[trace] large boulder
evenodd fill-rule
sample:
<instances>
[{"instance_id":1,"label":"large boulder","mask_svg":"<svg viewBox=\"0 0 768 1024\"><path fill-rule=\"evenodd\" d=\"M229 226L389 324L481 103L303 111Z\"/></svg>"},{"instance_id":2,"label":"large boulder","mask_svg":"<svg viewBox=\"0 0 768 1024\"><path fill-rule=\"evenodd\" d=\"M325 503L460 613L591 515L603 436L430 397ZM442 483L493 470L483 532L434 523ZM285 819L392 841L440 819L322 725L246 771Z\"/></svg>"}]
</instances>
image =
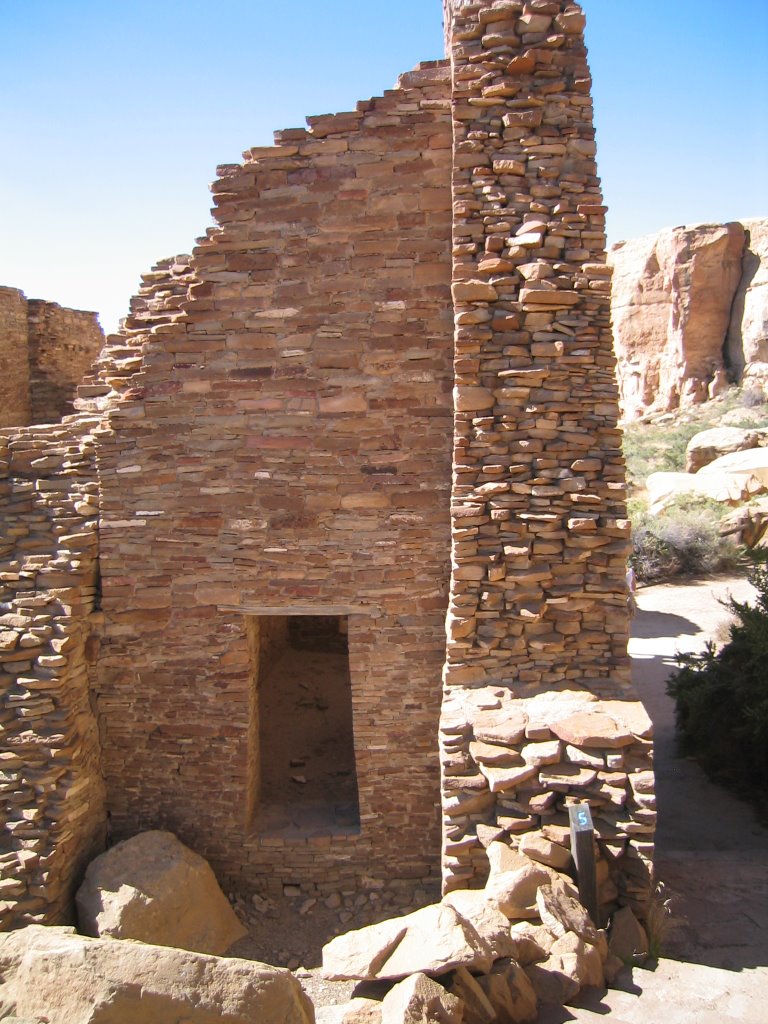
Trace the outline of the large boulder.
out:
<instances>
[{"instance_id":1,"label":"large boulder","mask_svg":"<svg viewBox=\"0 0 768 1024\"><path fill-rule=\"evenodd\" d=\"M699 432L689 442L686 451L686 462L685 469L687 473L695 473L721 456L735 452L756 448L760 445L762 434L757 431L733 427L724 427L720 426Z\"/></svg>"},{"instance_id":2,"label":"large boulder","mask_svg":"<svg viewBox=\"0 0 768 1024\"><path fill-rule=\"evenodd\" d=\"M735 506L747 501L764 490L764 485L754 472L744 471L724 470L720 473L710 472L711 467L723 461L719 459L695 474L667 472L657 472L650 475L646 482L650 512L655 515L661 512L678 498L688 495L693 495L713 500L726 505ZM768 449L759 449L755 451L765 451L768 455ZM751 453L734 453L739 456ZM724 456L723 459L730 459L734 456Z\"/></svg>"},{"instance_id":3,"label":"large boulder","mask_svg":"<svg viewBox=\"0 0 768 1024\"><path fill-rule=\"evenodd\" d=\"M629 420L653 411L670 411L683 404L705 400L723 373L723 341L728 331L734 297L742 277L742 260L747 236L740 223L675 228L615 245L608 256L613 268L612 316L623 412Z\"/></svg>"},{"instance_id":4,"label":"large boulder","mask_svg":"<svg viewBox=\"0 0 768 1024\"><path fill-rule=\"evenodd\" d=\"M183 844L171 833L163 831L147 831L118 844L91 862L76 897L80 931L88 935L134 940L220 956L235 942L247 933L218 884L212 870L206 861Z\"/></svg>"},{"instance_id":5,"label":"large boulder","mask_svg":"<svg viewBox=\"0 0 768 1024\"><path fill-rule=\"evenodd\" d=\"M500 917L492 906L481 912L475 907L471 914L464 904L460 910L445 902L426 907L405 916L340 935L323 947L323 975L332 980L370 980L377 979L398 980L419 972L438 977L461 965L479 972L487 972L497 957L509 955L512 947L508 929L502 945L499 929Z\"/></svg>"},{"instance_id":6,"label":"large boulder","mask_svg":"<svg viewBox=\"0 0 768 1024\"><path fill-rule=\"evenodd\" d=\"M314 1009L291 972L255 962L214 957L179 949L79 936L72 929L32 926L0 936L0 1019L12 1014L57 1024L183 1024L252 1024L257 1021L285 1024L314 1024Z\"/></svg>"},{"instance_id":7,"label":"large boulder","mask_svg":"<svg viewBox=\"0 0 768 1024\"><path fill-rule=\"evenodd\" d=\"M699 479L714 480L733 476L737 474L748 475L757 478L764 487L768 487L768 448L756 448L745 451L737 451L720 457L702 468L695 476Z\"/></svg>"},{"instance_id":8,"label":"large boulder","mask_svg":"<svg viewBox=\"0 0 768 1024\"><path fill-rule=\"evenodd\" d=\"M393 987L384 998L381 1005L381 1024L462 1024L463 1008L461 1000L425 974L416 973Z\"/></svg>"}]
</instances>

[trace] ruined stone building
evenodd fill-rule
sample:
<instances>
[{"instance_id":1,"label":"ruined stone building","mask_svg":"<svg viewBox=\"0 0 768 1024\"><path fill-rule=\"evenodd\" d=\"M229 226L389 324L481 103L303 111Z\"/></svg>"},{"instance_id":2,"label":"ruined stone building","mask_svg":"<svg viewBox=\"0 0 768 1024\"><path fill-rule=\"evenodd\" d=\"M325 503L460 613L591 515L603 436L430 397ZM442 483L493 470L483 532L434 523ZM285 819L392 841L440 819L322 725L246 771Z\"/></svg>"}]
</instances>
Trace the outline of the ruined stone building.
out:
<instances>
[{"instance_id":1,"label":"ruined stone building","mask_svg":"<svg viewBox=\"0 0 768 1024\"><path fill-rule=\"evenodd\" d=\"M275 135L275 145L246 151L242 164L220 167L213 188L216 222L189 255L162 262L148 274L119 335L110 337L80 391L79 412L57 424L0 429L3 500L0 631L3 818L0 903L3 925L62 917L83 864L105 841L151 827L169 828L206 857L229 887L281 897L285 885L315 895L351 888L478 885L486 872L484 840L536 831L562 839L569 801L589 800L600 836L605 900L642 898L653 834L649 722L629 691L625 565L629 538L609 318L609 278L581 9L567 0L454 1L445 7L449 60L419 66L381 96Z\"/></svg>"}]
</instances>

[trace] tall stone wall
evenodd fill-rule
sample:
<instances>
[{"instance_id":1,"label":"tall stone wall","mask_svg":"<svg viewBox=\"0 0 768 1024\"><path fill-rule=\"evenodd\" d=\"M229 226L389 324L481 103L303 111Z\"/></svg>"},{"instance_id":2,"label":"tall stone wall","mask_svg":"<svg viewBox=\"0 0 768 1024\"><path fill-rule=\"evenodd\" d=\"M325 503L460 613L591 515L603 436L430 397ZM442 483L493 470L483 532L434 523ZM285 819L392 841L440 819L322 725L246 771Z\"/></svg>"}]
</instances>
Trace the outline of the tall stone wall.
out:
<instances>
[{"instance_id":1,"label":"tall stone wall","mask_svg":"<svg viewBox=\"0 0 768 1024\"><path fill-rule=\"evenodd\" d=\"M0 287L0 423L10 426L24 425L30 422L30 397L27 302L22 292L14 288Z\"/></svg>"},{"instance_id":2,"label":"tall stone wall","mask_svg":"<svg viewBox=\"0 0 768 1024\"><path fill-rule=\"evenodd\" d=\"M437 883L439 872L439 765L436 746L449 572L449 498L451 453L450 126L448 69L434 64L404 76L399 87L349 113L309 119L309 128L279 132L275 146L247 152L244 164L223 167L213 188L218 225L189 257L166 262L149 275L121 336L111 339L82 399L108 409L106 429L99 437L103 614L96 700L104 731L104 760L114 834L119 837L149 826L167 826L211 859L220 874L238 887L281 896L285 885L298 886L309 895L382 884L410 888L415 880ZM265 833L257 812L249 818L250 793L258 762L253 723L259 708L247 628L252 617L303 613L348 615L360 830L321 828L283 834Z\"/></svg>"},{"instance_id":3,"label":"tall stone wall","mask_svg":"<svg viewBox=\"0 0 768 1024\"><path fill-rule=\"evenodd\" d=\"M610 857L624 856L638 814L646 819L637 831L654 831L628 780L633 773L648 770L650 722L639 710L631 729L611 716L568 747L554 725L562 714L606 715L599 699L630 699L625 571L629 536L610 322L610 271L606 263L605 211L596 170L590 82L583 37L585 18L577 3L534 1L455 3L450 37L453 78L453 292L455 315L455 421L452 508L452 570L442 731L445 837L444 877L447 889L477 883L488 869L483 846L490 838L549 828L549 837L567 835L567 804L587 799L602 820L602 836L619 837ZM626 756L608 759L610 733L625 735Z\"/></svg>"},{"instance_id":4,"label":"tall stone wall","mask_svg":"<svg viewBox=\"0 0 768 1024\"><path fill-rule=\"evenodd\" d=\"M73 890L86 863L103 845L106 819L105 796L100 772L98 733L89 698L88 666L90 625L97 598L97 525L98 502L93 443L87 424L34 427L0 431L0 491L4 508L0 523L0 729L3 739L0 766L0 930L29 923L61 923L70 918Z\"/></svg>"},{"instance_id":5,"label":"tall stone wall","mask_svg":"<svg viewBox=\"0 0 768 1024\"><path fill-rule=\"evenodd\" d=\"M76 388L98 354L105 339L95 313L71 309L44 300L29 300L17 289L1 287L0 292L0 425L17 426L58 422L65 416L72 413Z\"/></svg>"}]
</instances>

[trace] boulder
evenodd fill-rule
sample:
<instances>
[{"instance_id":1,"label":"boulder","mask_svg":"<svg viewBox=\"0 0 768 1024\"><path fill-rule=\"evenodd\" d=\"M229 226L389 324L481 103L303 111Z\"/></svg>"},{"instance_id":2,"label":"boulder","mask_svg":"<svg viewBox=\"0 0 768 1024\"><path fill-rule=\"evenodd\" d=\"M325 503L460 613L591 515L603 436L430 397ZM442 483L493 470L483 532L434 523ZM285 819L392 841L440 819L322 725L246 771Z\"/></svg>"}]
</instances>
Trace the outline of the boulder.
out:
<instances>
[{"instance_id":1,"label":"boulder","mask_svg":"<svg viewBox=\"0 0 768 1024\"><path fill-rule=\"evenodd\" d=\"M493 939L479 934L474 925L446 902L423 908L403 917L370 926L338 936L323 948L323 975L330 980L368 980L379 979L398 980L417 973L439 976L459 966L465 966L479 972L487 971L495 959L502 954L493 948ZM496 934L497 924L492 925L492 937ZM489 920L498 920L492 912Z\"/></svg>"},{"instance_id":2,"label":"boulder","mask_svg":"<svg viewBox=\"0 0 768 1024\"><path fill-rule=\"evenodd\" d=\"M689 442L686 449L686 462L685 469L687 473L694 473L723 455L759 447L762 436L761 432L735 427L722 426L699 432Z\"/></svg>"},{"instance_id":3,"label":"boulder","mask_svg":"<svg viewBox=\"0 0 768 1024\"><path fill-rule=\"evenodd\" d=\"M625 963L636 958L645 959L649 952L649 941L645 930L629 907L623 907L616 911L612 916L609 938L609 949L611 954Z\"/></svg>"},{"instance_id":4,"label":"boulder","mask_svg":"<svg viewBox=\"0 0 768 1024\"><path fill-rule=\"evenodd\" d=\"M730 459L735 456L725 456L705 467L696 474L661 472L651 474L646 481L649 503L649 509L652 514L658 514L677 498L686 495L696 495L728 505L735 506L750 499L764 489L764 485L753 472L731 470L718 472L711 469L724 459ZM734 454L738 456L751 454L744 452ZM755 449L759 451L768 453L768 449Z\"/></svg>"},{"instance_id":5,"label":"boulder","mask_svg":"<svg viewBox=\"0 0 768 1024\"><path fill-rule=\"evenodd\" d=\"M460 967L455 971L448 990L460 999L464 1007L463 1024L489 1024L496 1020L496 1011L478 980L466 968Z\"/></svg>"},{"instance_id":6,"label":"boulder","mask_svg":"<svg viewBox=\"0 0 768 1024\"><path fill-rule=\"evenodd\" d=\"M683 404L707 400L709 387L723 367L723 342L728 330L734 298L742 278L742 259L747 235L740 223L675 228L613 246L608 257L613 267L612 316L623 412L626 419L633 419L654 411L670 411Z\"/></svg>"},{"instance_id":7,"label":"boulder","mask_svg":"<svg viewBox=\"0 0 768 1024\"><path fill-rule=\"evenodd\" d=\"M538 1014L538 998L530 980L521 966L513 961L501 960L494 965L489 974L480 977L478 981L486 996L496 1012L498 1021L513 1024L536 1021Z\"/></svg>"},{"instance_id":8,"label":"boulder","mask_svg":"<svg viewBox=\"0 0 768 1024\"><path fill-rule=\"evenodd\" d=\"M768 498L759 498L748 505L737 508L721 519L719 529L722 536L731 537L735 543L744 545L749 548L756 547L763 539L768 529Z\"/></svg>"},{"instance_id":9,"label":"boulder","mask_svg":"<svg viewBox=\"0 0 768 1024\"><path fill-rule=\"evenodd\" d=\"M254 962L222 958L167 947L79 936L70 928L31 926L0 936L0 1019L12 1012L19 1016L45 1020L53 1024L176 1024L250 1024L254 1021L278 1021L282 1024L314 1024L313 1006L290 971Z\"/></svg>"},{"instance_id":10,"label":"boulder","mask_svg":"<svg viewBox=\"0 0 768 1024\"><path fill-rule=\"evenodd\" d=\"M484 892L509 920L533 919L539 916L536 900L538 891L541 886L561 881L561 875L546 865L535 862L523 855L510 850L502 843L492 843L488 848L488 852L491 868Z\"/></svg>"},{"instance_id":11,"label":"boulder","mask_svg":"<svg viewBox=\"0 0 768 1024\"><path fill-rule=\"evenodd\" d=\"M562 1005L566 1004L575 998L579 993L581 986L570 967L566 971L561 959L556 956L548 958L545 962L530 965L525 968L526 975L529 979L540 1002L549 1004Z\"/></svg>"},{"instance_id":12,"label":"boulder","mask_svg":"<svg viewBox=\"0 0 768 1024\"><path fill-rule=\"evenodd\" d=\"M463 1005L461 1000L425 974L417 973L396 985L385 996L381 1005L381 1024L462 1024Z\"/></svg>"},{"instance_id":13,"label":"boulder","mask_svg":"<svg viewBox=\"0 0 768 1024\"><path fill-rule=\"evenodd\" d=\"M598 930L580 901L571 895L560 885L544 885L539 890L536 898L539 915L544 926L558 939L571 932L595 947L599 942Z\"/></svg>"},{"instance_id":14,"label":"boulder","mask_svg":"<svg viewBox=\"0 0 768 1024\"><path fill-rule=\"evenodd\" d=\"M147 831L118 844L91 862L76 897L76 902L80 931L87 935L138 940L143 942L221 956L235 942L247 933L219 886L212 870L204 859L185 846L169 831Z\"/></svg>"},{"instance_id":15,"label":"boulder","mask_svg":"<svg viewBox=\"0 0 768 1024\"><path fill-rule=\"evenodd\" d=\"M764 489L768 486L768 447L734 452L719 457L701 469L696 475L696 479L715 480L740 474L757 478Z\"/></svg>"}]
</instances>

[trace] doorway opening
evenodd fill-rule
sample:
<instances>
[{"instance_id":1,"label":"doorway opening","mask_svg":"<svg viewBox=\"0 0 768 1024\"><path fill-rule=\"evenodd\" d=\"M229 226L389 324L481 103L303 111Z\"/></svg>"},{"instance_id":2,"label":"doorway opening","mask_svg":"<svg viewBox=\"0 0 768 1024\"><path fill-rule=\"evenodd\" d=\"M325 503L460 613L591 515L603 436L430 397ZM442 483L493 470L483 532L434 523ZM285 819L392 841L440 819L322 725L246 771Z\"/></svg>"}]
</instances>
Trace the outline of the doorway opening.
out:
<instances>
[{"instance_id":1,"label":"doorway opening","mask_svg":"<svg viewBox=\"0 0 768 1024\"><path fill-rule=\"evenodd\" d=\"M360 819L355 757L347 616L317 615L285 616L270 615L248 617L253 685L252 700L252 789L250 802L252 825L261 834L297 836L325 835L360 831Z\"/></svg>"}]
</instances>

